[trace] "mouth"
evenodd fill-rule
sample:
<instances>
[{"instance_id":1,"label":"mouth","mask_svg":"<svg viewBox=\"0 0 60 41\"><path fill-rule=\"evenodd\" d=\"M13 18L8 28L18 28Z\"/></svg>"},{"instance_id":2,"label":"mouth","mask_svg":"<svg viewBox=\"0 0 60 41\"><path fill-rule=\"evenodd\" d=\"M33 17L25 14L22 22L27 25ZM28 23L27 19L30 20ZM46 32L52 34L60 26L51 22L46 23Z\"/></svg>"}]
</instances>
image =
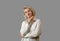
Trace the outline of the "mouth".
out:
<instances>
[{"instance_id":1,"label":"mouth","mask_svg":"<svg viewBox=\"0 0 60 41\"><path fill-rule=\"evenodd\" d=\"M29 13L28 15L30 15Z\"/></svg>"}]
</instances>

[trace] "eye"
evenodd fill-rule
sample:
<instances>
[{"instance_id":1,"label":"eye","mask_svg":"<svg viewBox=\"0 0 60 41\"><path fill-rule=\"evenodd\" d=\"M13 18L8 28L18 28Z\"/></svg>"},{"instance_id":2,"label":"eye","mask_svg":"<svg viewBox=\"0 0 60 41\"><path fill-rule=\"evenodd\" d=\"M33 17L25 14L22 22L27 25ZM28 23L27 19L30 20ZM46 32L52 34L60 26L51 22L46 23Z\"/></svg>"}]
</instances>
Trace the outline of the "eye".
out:
<instances>
[{"instance_id":1,"label":"eye","mask_svg":"<svg viewBox=\"0 0 60 41\"><path fill-rule=\"evenodd\" d=\"M26 13L28 12L23 12Z\"/></svg>"},{"instance_id":2,"label":"eye","mask_svg":"<svg viewBox=\"0 0 60 41\"><path fill-rule=\"evenodd\" d=\"M27 11L30 12L30 10Z\"/></svg>"}]
</instances>

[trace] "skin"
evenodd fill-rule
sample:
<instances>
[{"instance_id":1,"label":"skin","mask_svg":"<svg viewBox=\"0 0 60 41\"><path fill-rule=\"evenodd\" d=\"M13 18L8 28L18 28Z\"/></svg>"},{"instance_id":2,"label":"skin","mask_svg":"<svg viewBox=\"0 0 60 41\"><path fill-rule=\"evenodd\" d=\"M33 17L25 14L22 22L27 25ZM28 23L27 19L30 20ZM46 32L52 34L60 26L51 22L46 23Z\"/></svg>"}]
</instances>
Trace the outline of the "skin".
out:
<instances>
[{"instance_id":1,"label":"skin","mask_svg":"<svg viewBox=\"0 0 60 41\"><path fill-rule=\"evenodd\" d=\"M32 12L30 9L24 9L24 16L28 18L27 19L28 23L34 22L33 21L34 15L33 17ZM25 35L21 35L20 33L21 38L25 37L23 36Z\"/></svg>"},{"instance_id":2,"label":"skin","mask_svg":"<svg viewBox=\"0 0 60 41\"><path fill-rule=\"evenodd\" d=\"M24 9L24 14L26 18L27 16L27 19L28 23L32 22L34 17L32 14L32 11L29 9Z\"/></svg>"}]
</instances>

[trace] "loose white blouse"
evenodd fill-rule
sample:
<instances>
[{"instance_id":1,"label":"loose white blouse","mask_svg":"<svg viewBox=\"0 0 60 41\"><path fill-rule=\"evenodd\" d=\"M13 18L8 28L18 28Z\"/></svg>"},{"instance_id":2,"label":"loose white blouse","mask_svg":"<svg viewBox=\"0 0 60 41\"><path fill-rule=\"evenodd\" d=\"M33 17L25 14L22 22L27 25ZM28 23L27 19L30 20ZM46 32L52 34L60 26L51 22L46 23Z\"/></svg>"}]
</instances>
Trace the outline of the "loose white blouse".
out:
<instances>
[{"instance_id":1,"label":"loose white blouse","mask_svg":"<svg viewBox=\"0 0 60 41\"><path fill-rule=\"evenodd\" d=\"M35 39L30 38L33 37L35 37L40 36L41 32L41 20L36 18L33 19L35 20L30 27L30 25L29 25L27 21L23 21L21 26L20 33L20 34L24 35L24 38L21 38L21 41L39 41L39 38ZM28 32L29 31L31 32ZM26 38L27 37L29 38Z\"/></svg>"}]
</instances>

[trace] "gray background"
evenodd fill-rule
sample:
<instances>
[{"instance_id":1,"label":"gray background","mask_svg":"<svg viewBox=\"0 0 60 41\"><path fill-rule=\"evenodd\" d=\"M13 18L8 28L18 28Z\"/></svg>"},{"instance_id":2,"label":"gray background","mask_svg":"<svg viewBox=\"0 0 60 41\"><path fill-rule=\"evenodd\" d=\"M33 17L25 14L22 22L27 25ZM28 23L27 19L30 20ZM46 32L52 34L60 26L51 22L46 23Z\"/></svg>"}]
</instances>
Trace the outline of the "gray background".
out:
<instances>
[{"instance_id":1,"label":"gray background","mask_svg":"<svg viewBox=\"0 0 60 41\"><path fill-rule=\"evenodd\" d=\"M19 34L21 23L23 19L23 9L22 9L24 5L28 5L33 7L35 9L36 13L36 17L41 19L42 25L42 33L40 41L59 41L60 39L60 32L59 34L60 28L60 1L58 0L0 0L0 41L20 41Z\"/></svg>"}]
</instances>

